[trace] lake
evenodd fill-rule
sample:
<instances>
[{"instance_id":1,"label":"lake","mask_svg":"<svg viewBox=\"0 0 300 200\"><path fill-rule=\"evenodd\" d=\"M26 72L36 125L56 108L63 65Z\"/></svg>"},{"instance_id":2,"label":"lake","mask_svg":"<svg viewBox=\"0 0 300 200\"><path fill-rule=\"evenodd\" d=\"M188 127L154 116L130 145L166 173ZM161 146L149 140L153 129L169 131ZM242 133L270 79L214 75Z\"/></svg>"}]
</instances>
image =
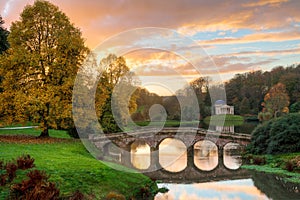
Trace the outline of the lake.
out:
<instances>
[{"instance_id":1,"label":"lake","mask_svg":"<svg viewBox=\"0 0 300 200\"><path fill-rule=\"evenodd\" d=\"M300 186L296 184L286 183L279 177L275 175L256 172L244 169L240 169L242 162L238 144L232 143L228 143L224 148L223 153L223 157L220 157L219 152L216 145L209 141L199 141L194 146L193 170L195 167L196 171L188 170L189 166L186 148L180 140L168 138L159 144L159 163L162 169L156 172L152 172L147 175L154 179L161 181L158 185L160 187L165 187L169 189L168 193L161 194L157 194L155 200L191 200L202 199L206 200L223 199L231 199L235 200L242 199L263 199L300 199ZM138 169L147 169L150 165L150 147L145 143L141 142L131 146L131 162L134 167Z\"/></svg>"}]
</instances>

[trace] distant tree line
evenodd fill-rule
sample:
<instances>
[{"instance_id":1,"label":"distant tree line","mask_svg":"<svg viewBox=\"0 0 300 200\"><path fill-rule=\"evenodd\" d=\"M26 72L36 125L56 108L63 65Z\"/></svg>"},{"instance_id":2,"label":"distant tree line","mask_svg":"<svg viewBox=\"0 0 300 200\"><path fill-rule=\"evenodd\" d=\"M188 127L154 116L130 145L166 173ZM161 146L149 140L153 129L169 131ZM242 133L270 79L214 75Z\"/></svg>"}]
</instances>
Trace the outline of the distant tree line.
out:
<instances>
[{"instance_id":1,"label":"distant tree line","mask_svg":"<svg viewBox=\"0 0 300 200\"><path fill-rule=\"evenodd\" d=\"M263 102L266 100L265 97L269 92L273 86L280 83L283 88L282 90L285 90L288 96L290 106L300 101L300 65L293 65L285 68L281 66L274 68L270 71L263 72L259 71L250 72L242 74L237 74L230 80L225 84L226 93L227 99L227 103L234 106L236 114L245 115L249 114L252 115L256 115L263 110L264 106Z\"/></svg>"}]
</instances>

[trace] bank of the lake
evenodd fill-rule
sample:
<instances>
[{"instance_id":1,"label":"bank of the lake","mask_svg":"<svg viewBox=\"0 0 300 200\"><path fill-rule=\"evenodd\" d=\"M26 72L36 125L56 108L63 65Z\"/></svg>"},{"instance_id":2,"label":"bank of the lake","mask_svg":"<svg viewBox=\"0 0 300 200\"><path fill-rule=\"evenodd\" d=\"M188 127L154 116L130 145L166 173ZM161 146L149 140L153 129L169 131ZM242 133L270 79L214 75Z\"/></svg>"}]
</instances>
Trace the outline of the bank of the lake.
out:
<instances>
[{"instance_id":1,"label":"bank of the lake","mask_svg":"<svg viewBox=\"0 0 300 200\"><path fill-rule=\"evenodd\" d=\"M127 173L112 169L101 162L92 157L82 144L80 140L72 139L66 139L68 136L63 132L51 131L54 135L57 134L62 138L50 139L39 139L38 143L34 136L29 137L28 134L22 139L20 132L16 135L4 136L5 131L0 132L0 145L1 151L0 160L8 161L16 158L22 155L27 154L31 155L35 160L36 169L45 171L50 177L49 181L54 182L60 190L61 196L68 196L78 190L91 199L104 199L108 193L112 192L124 195L127 199L139 195L145 188L151 192L156 190L157 188L156 184L147 177L138 173ZM0 187L0 199L6 198L9 192L9 187ZM17 173L19 178L15 181L19 181L26 178L25 173L21 171ZM28 133L29 129L24 132Z\"/></svg>"},{"instance_id":2,"label":"bank of the lake","mask_svg":"<svg viewBox=\"0 0 300 200\"><path fill-rule=\"evenodd\" d=\"M269 173L271 174L275 174L281 177L284 181L289 182L300 184L300 152L296 153L285 154L273 155L248 155L244 156L244 163L247 163L242 165L242 168L256 171ZM251 162L249 158L249 157L251 157Z\"/></svg>"}]
</instances>

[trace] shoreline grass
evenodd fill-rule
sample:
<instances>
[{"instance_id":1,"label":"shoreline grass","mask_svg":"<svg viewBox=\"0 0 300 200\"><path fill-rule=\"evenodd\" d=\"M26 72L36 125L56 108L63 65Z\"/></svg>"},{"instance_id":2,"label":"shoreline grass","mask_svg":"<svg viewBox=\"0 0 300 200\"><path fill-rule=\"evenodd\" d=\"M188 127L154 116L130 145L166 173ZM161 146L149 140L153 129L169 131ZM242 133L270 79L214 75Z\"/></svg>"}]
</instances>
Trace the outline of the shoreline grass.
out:
<instances>
[{"instance_id":1,"label":"shoreline grass","mask_svg":"<svg viewBox=\"0 0 300 200\"><path fill-rule=\"evenodd\" d=\"M281 176L282 176L285 181L300 184L300 172L299 170L293 171L292 172L287 170L285 164L290 160L297 157L298 156L300 156L300 152L296 153L283 154L275 155L259 155L258 157L262 158L264 159L266 163L262 165L247 164L243 164L241 168L252 170L274 174Z\"/></svg>"}]
</instances>

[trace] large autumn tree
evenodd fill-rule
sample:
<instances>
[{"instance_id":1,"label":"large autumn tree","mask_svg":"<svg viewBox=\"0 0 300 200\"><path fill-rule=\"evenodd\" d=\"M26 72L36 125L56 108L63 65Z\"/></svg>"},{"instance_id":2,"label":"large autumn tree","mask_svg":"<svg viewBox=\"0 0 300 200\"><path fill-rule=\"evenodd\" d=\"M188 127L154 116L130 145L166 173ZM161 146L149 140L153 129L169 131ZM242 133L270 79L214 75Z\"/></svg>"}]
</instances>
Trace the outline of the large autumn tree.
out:
<instances>
[{"instance_id":1,"label":"large autumn tree","mask_svg":"<svg viewBox=\"0 0 300 200\"><path fill-rule=\"evenodd\" d=\"M288 109L289 103L289 97L286 91L286 88L284 84L280 83L274 85L265 96L264 99L265 106L269 112L273 113L272 114L275 118L277 117L279 113L283 113L284 112L286 113L290 110Z\"/></svg>"},{"instance_id":2,"label":"large autumn tree","mask_svg":"<svg viewBox=\"0 0 300 200\"><path fill-rule=\"evenodd\" d=\"M96 110L99 117L99 120L104 132L107 133L117 132L121 131L119 125L123 127L127 125L127 121L131 114L135 111L137 107L136 100L136 95L133 94L136 89L136 85L137 79L133 75L126 63L125 57L119 56L119 57L113 54L111 54L102 59L100 63L100 68L103 69L99 82L97 89L96 98Z\"/></svg>"},{"instance_id":3,"label":"large autumn tree","mask_svg":"<svg viewBox=\"0 0 300 200\"><path fill-rule=\"evenodd\" d=\"M9 36L9 32L4 26L4 19L3 21L2 16L0 16L0 55L9 48L9 44L7 40L8 34ZM1 86L1 83L3 78L4 77L0 76L0 84ZM0 92L1 92L4 90L0 87ZM0 67L1 69L1 64Z\"/></svg>"},{"instance_id":4,"label":"large autumn tree","mask_svg":"<svg viewBox=\"0 0 300 200\"><path fill-rule=\"evenodd\" d=\"M3 120L10 122L29 120L40 123L40 127L42 130L41 136L49 136L48 128L68 128L72 122L72 91L77 71L83 60L88 50L85 46L80 30L73 25L65 14L60 11L58 7L46 1L38 0L32 5L26 6L21 14L19 21L12 23L8 39L10 47L1 59L1 63L2 67L0 73L4 78L2 85L4 91L1 95L0 99L1 103L0 114Z\"/></svg>"},{"instance_id":5,"label":"large autumn tree","mask_svg":"<svg viewBox=\"0 0 300 200\"><path fill-rule=\"evenodd\" d=\"M0 15L0 54L4 51L8 49L9 48L9 44L7 40L8 34L9 36L9 31L2 25L4 25L4 21Z\"/></svg>"}]
</instances>

